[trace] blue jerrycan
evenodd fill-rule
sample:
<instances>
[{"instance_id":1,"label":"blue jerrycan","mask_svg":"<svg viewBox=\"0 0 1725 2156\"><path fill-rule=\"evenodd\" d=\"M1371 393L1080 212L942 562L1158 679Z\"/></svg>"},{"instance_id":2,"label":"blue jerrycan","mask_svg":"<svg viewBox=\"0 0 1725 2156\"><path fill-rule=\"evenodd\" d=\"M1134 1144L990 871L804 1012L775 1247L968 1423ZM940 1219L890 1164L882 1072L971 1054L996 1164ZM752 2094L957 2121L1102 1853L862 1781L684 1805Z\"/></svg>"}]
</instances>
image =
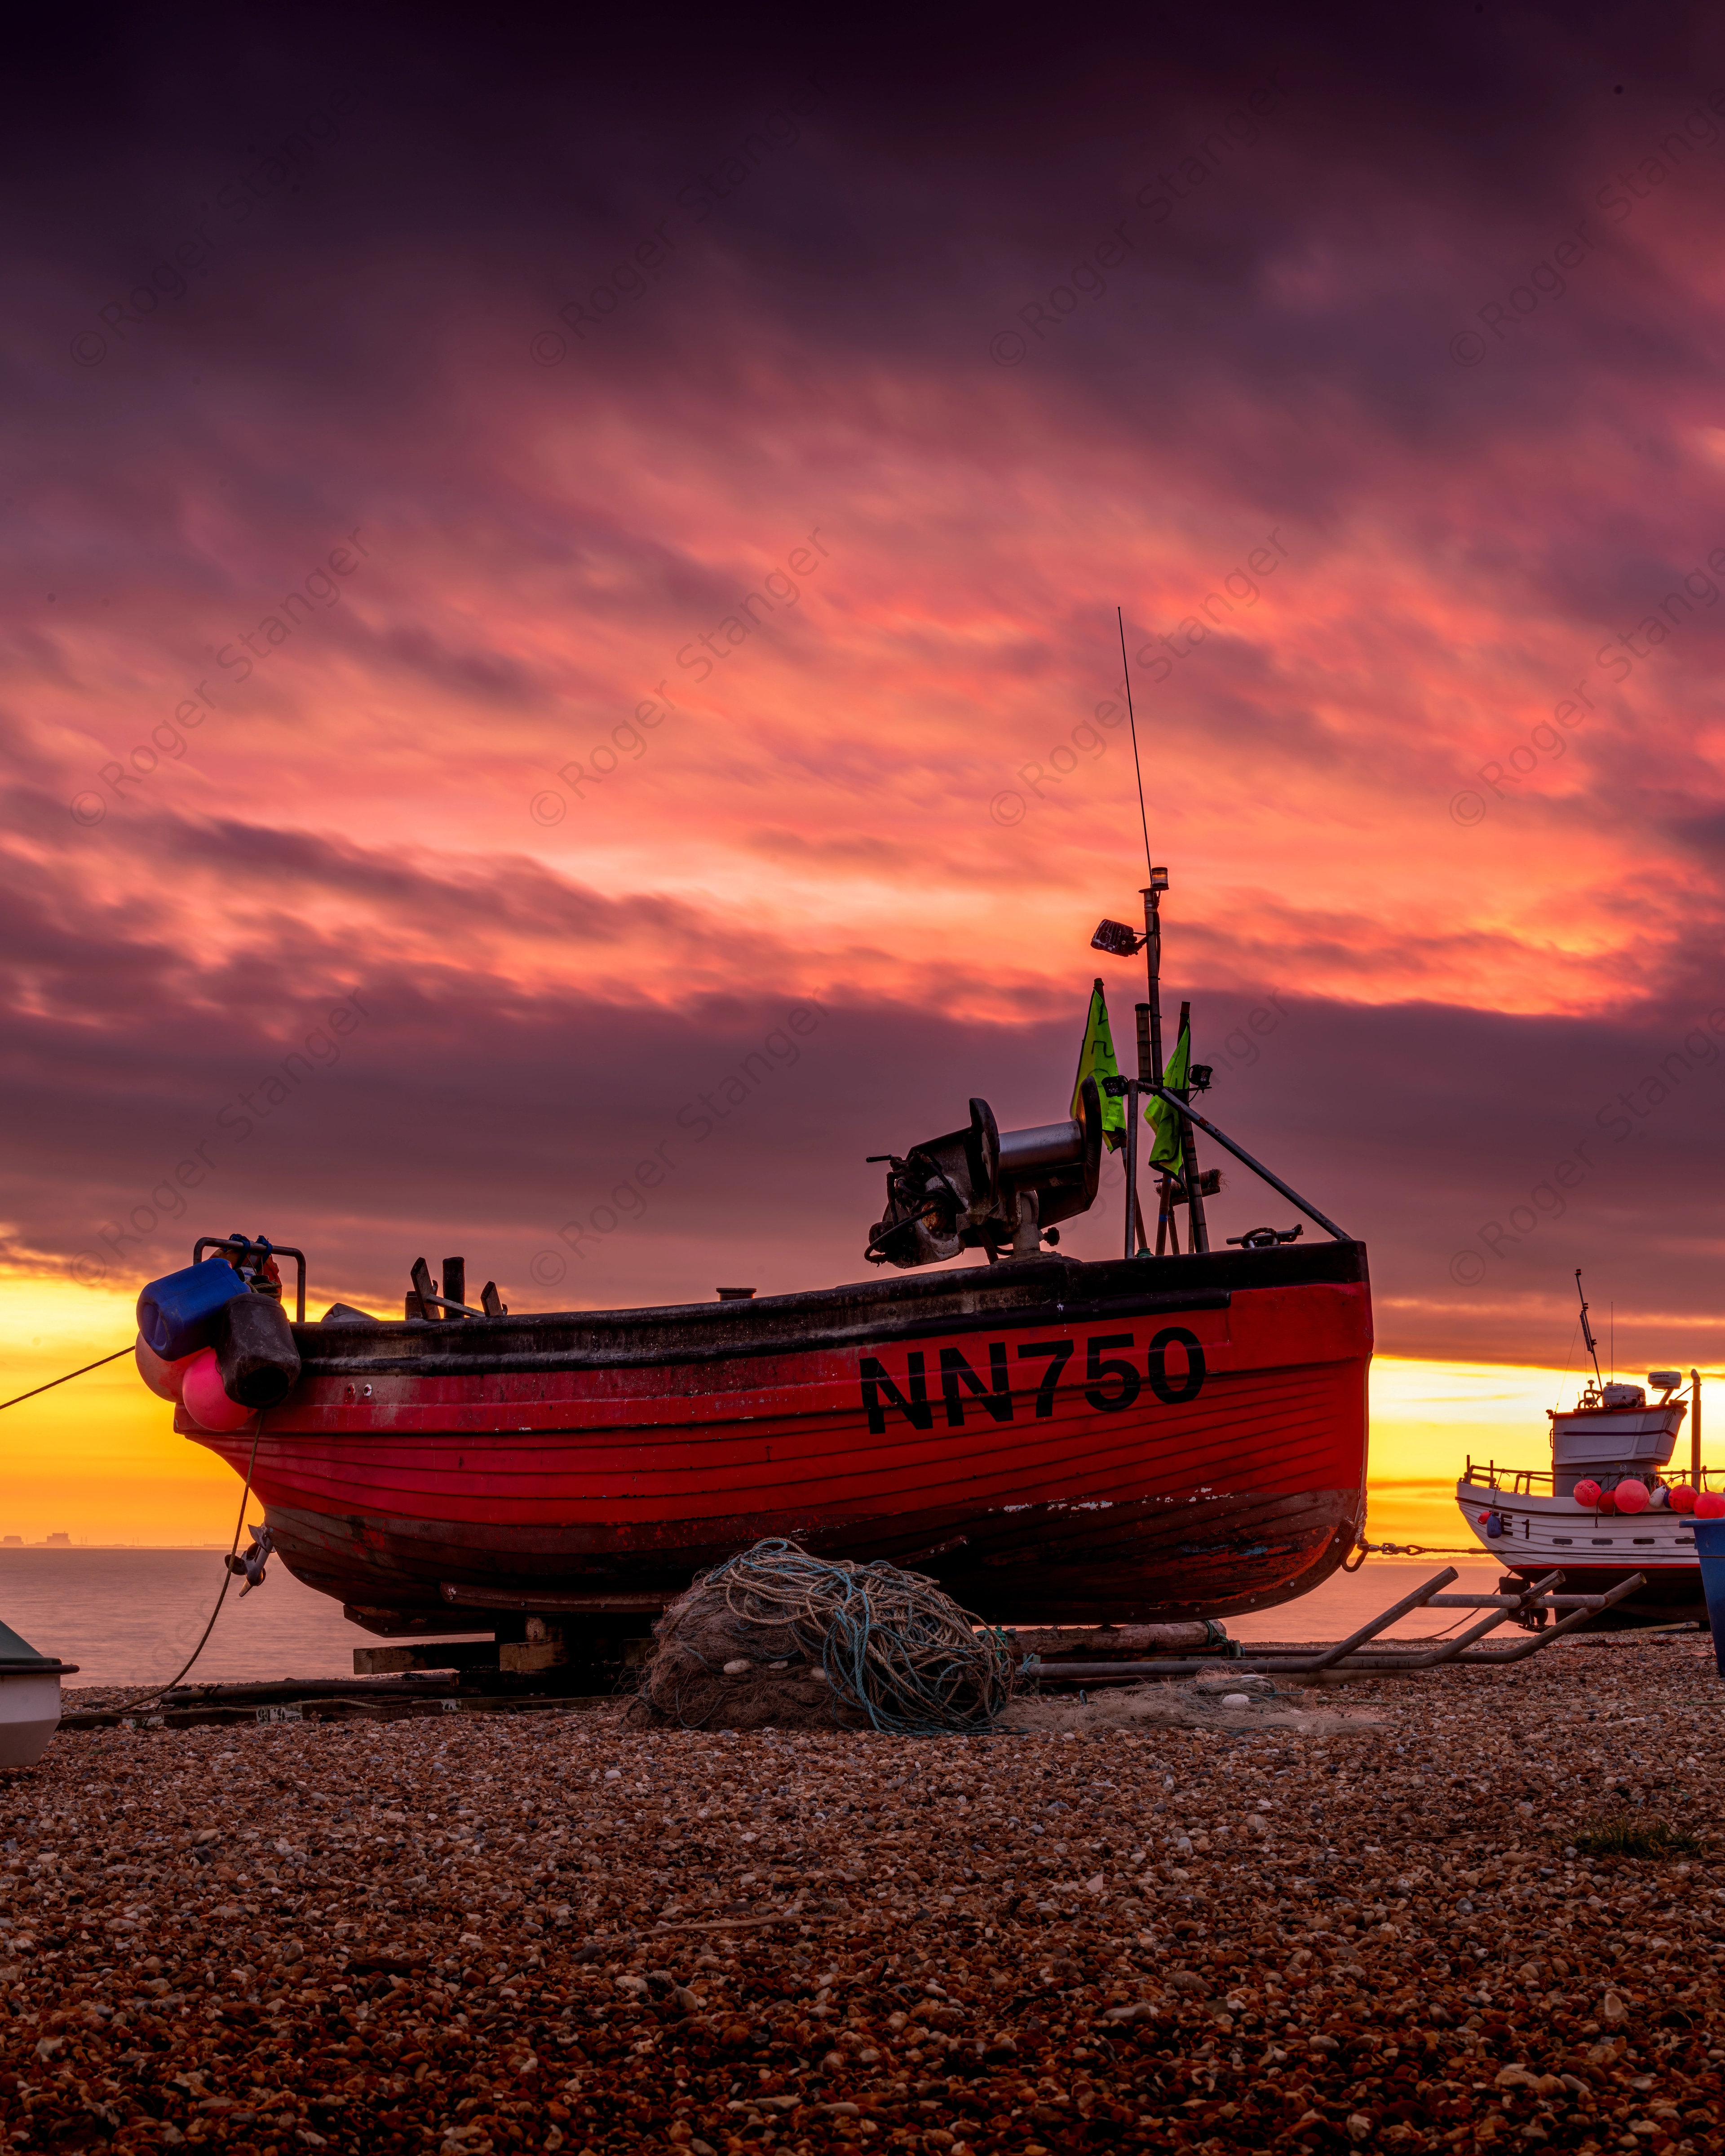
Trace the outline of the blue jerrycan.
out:
<instances>
[{"instance_id":1,"label":"blue jerrycan","mask_svg":"<svg viewBox=\"0 0 1725 2156\"><path fill-rule=\"evenodd\" d=\"M208 1346L213 1336L217 1317L228 1302L250 1292L245 1282L223 1259L213 1257L151 1282L142 1290L137 1302L139 1331L149 1347L165 1360L172 1361Z\"/></svg>"}]
</instances>

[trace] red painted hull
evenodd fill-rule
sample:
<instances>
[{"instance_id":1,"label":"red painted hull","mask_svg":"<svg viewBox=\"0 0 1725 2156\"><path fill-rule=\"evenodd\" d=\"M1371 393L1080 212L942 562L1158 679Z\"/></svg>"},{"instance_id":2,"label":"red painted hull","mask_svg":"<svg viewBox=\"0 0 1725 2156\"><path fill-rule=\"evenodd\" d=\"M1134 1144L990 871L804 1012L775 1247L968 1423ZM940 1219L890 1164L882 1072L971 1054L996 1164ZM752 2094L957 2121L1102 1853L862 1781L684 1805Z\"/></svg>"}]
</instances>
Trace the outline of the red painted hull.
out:
<instances>
[{"instance_id":1,"label":"red painted hull","mask_svg":"<svg viewBox=\"0 0 1725 2156\"><path fill-rule=\"evenodd\" d=\"M305 1373L287 1402L263 1418L254 1479L285 1562L309 1585L403 1623L451 1615L439 1586L522 1593L666 1593L762 1535L783 1534L830 1556L885 1557L930 1573L983 1617L1021 1623L1143 1620L1244 1611L1291 1599L1323 1578L1353 1545L1363 1516L1371 1304L1362 1246L1335 1245L1095 1265L1045 1258L747 1303L426 1323L311 1324L295 1328ZM244 1471L256 1426L218 1436L197 1430L181 1411L176 1425Z\"/></svg>"}]
</instances>

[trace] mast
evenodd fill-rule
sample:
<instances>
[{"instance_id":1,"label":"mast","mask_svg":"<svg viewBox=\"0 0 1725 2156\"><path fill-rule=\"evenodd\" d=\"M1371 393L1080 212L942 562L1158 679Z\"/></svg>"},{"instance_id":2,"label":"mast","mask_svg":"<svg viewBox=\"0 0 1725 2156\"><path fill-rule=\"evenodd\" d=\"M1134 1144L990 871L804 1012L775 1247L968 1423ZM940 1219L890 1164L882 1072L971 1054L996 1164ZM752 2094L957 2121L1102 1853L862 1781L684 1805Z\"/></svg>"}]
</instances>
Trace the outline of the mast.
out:
<instances>
[{"instance_id":1,"label":"mast","mask_svg":"<svg viewBox=\"0 0 1725 2156\"><path fill-rule=\"evenodd\" d=\"M1588 1316L1589 1306L1582 1288L1582 1270L1577 1267L1574 1274L1580 1305L1581 1323L1584 1343L1592 1360L1594 1371L1596 1389L1603 1384L1597 1356L1597 1343L1590 1330Z\"/></svg>"},{"instance_id":2,"label":"mast","mask_svg":"<svg viewBox=\"0 0 1725 2156\"><path fill-rule=\"evenodd\" d=\"M1138 1007L1138 1075L1140 1084L1161 1085L1165 1071L1160 1005L1161 947L1159 899L1170 883L1167 866L1154 864L1151 852L1122 609L1116 608L1142 830L1149 884L1142 888L1145 928L1141 945L1146 953L1147 1003ZM1194 1144L1189 1124L1182 1126L1181 1142L1188 1187L1189 1240L1194 1250L1209 1250L1201 1194L1197 1190ZM1171 1178L1165 1173L1159 1177L1157 1255L1162 1255L1167 1238L1178 1251L1170 1199ZM1142 1223L1135 1203L1131 1204L1141 1249L1144 1244ZM1134 1111L1131 1141L1135 1149L1139 1139ZM1136 1200L1136 1174L1128 1178L1132 1200ZM1111 941L1097 947L1122 950L1122 943ZM1111 925L1104 922L1098 937L1109 934Z\"/></svg>"},{"instance_id":3,"label":"mast","mask_svg":"<svg viewBox=\"0 0 1725 2156\"><path fill-rule=\"evenodd\" d=\"M1141 1029L1139 1078L1162 1083L1164 1065L1159 998L1161 952L1159 898L1170 882L1166 866L1151 866L1151 883L1140 893L1144 900L1148 1027L1147 1040ZM1142 1067L1147 1046L1153 1068Z\"/></svg>"},{"instance_id":4,"label":"mast","mask_svg":"<svg viewBox=\"0 0 1725 2156\"><path fill-rule=\"evenodd\" d=\"M1189 1246L1193 1252L1208 1252L1209 1246L1206 1218L1199 1183L1199 1177L1193 1125L1182 1116L1180 1128L1183 1178L1186 1192L1189 1218ZM1189 1028L1190 1002L1182 1001L1179 1028L1183 1034ZM1179 1089L1179 1098L1189 1103L1190 1092L1189 1058L1189 1083Z\"/></svg>"},{"instance_id":5,"label":"mast","mask_svg":"<svg viewBox=\"0 0 1725 2156\"><path fill-rule=\"evenodd\" d=\"M1138 1086L1159 1081L1159 1068L1154 1061L1152 1029L1153 1004L1142 1001L1135 1006ZM1156 1255L1163 1255L1166 1234L1166 1176L1158 1175L1158 1219ZM1136 1204L1135 1219L1139 1250L1148 1249L1141 1204ZM1129 1119L1134 1145L1142 1138L1137 1109ZM1142 1108L1142 1092L1135 1095ZM1157 1014L1157 1030L1159 1034L1159 1010Z\"/></svg>"},{"instance_id":6,"label":"mast","mask_svg":"<svg viewBox=\"0 0 1725 2156\"><path fill-rule=\"evenodd\" d=\"M1160 895L1169 887L1168 867L1150 865L1151 884L1142 889L1145 921L1144 947L1147 964L1147 1003L1137 1006L1139 1080L1160 1084L1165 1070L1159 996L1161 966ZM1171 1236L1176 1254L1179 1249L1168 1197L1169 1178L1163 1173L1158 1177L1158 1224L1155 1255L1163 1255Z\"/></svg>"},{"instance_id":7,"label":"mast","mask_svg":"<svg viewBox=\"0 0 1725 2156\"><path fill-rule=\"evenodd\" d=\"M1129 1260L1135 1255L1140 1240L1137 1230L1137 1163L1135 1130L1140 1096L1138 1081L1135 1079L1127 1082L1125 1094L1127 1122L1124 1167L1125 1199L1124 1256Z\"/></svg>"}]
</instances>

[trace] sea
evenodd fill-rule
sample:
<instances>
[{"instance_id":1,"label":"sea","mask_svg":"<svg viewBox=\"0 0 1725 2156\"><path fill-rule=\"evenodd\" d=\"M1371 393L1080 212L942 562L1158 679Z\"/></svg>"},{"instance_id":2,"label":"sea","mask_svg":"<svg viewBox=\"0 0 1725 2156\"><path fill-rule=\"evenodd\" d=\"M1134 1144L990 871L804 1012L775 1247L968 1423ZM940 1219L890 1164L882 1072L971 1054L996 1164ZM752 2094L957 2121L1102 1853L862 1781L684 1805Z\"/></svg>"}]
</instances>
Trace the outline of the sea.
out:
<instances>
[{"instance_id":1,"label":"sea","mask_svg":"<svg viewBox=\"0 0 1725 2156\"><path fill-rule=\"evenodd\" d=\"M216 1604L223 1577L223 1553L218 1549L24 1546L0 1548L0 1620L37 1650L80 1666L68 1687L157 1685L172 1679L193 1649ZM381 1642L344 1618L340 1604L300 1584L278 1558L270 1563L264 1585L242 1597L243 1579L230 1584L209 1639L187 1681L228 1683L352 1676L353 1649ZM1347 1635L1439 1569L1446 1559L1369 1560L1356 1574L1337 1574L1296 1603L1225 1621L1230 1636L1245 1641L1336 1640ZM1414 1612L1385 1635L1404 1639L1436 1633L1470 1620L1468 1612ZM1501 1568L1462 1563L1450 1592L1494 1593Z\"/></svg>"}]
</instances>

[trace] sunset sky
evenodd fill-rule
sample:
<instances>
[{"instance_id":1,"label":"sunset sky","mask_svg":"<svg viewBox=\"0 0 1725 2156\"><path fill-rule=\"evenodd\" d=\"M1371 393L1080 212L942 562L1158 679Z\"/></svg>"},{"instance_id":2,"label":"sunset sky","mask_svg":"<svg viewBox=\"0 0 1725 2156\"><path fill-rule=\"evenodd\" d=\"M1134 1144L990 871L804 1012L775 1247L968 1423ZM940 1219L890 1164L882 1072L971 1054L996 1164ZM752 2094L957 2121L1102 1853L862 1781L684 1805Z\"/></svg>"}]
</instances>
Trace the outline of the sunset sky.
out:
<instances>
[{"instance_id":1,"label":"sunset sky","mask_svg":"<svg viewBox=\"0 0 1725 2156\"><path fill-rule=\"evenodd\" d=\"M413 1260L458 1251L517 1309L647 1303L856 1279L881 1186L865 1159L952 1127L981 1093L1007 1126L1065 1113L1091 979L1103 973L1123 1035L1142 973L1088 948L1099 916L1132 917L1144 870L1114 609L1125 613L1152 847L1170 866L1165 996L1190 998L1214 1118L1370 1246L1382 1364L1374 1524L1453 1532L1411 1486L1451 1480L1479 1423L1540 1460L1554 1375L1574 1360L1575 1266L1623 1370L1717 1363L1725 850L1725 28L1702 10L1485 6L1411 18L1374 10L874 11L855 28L791 9L540 18L526 10L23 14L8 71L4 682L3 1393L124 1342L137 1286L234 1229L307 1247L314 1315L337 1296L398 1313ZM177 1439L125 1365L4 1416L0 1455L18 1530L203 1540L232 1527L228 1471ZM1217 1239L1290 1213L1231 1168L1212 1218ZM1119 1247L1118 1167L1067 1250Z\"/></svg>"}]
</instances>

